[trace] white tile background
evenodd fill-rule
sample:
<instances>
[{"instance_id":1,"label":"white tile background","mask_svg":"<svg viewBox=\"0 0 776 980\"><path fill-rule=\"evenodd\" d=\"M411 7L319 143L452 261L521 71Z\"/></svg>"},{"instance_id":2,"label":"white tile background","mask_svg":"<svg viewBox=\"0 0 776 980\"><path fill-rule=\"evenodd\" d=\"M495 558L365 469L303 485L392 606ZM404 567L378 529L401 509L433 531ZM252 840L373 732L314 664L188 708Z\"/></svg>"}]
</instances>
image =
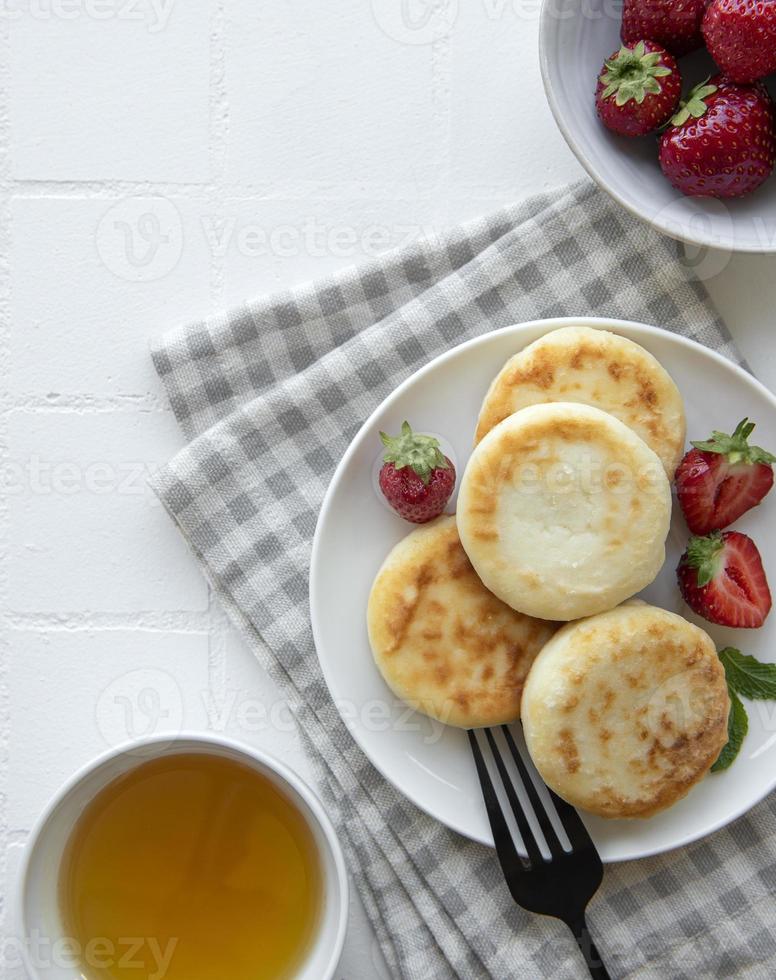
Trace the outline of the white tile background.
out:
<instances>
[{"instance_id":1,"label":"white tile background","mask_svg":"<svg viewBox=\"0 0 776 980\"><path fill-rule=\"evenodd\" d=\"M400 0L110 0L28 0L0 5L0 464L0 770L4 787L0 821L0 872L4 937L0 957L0 976L16 979L12 884L22 845L42 804L73 769L126 735L175 724L216 729L277 752L307 771L280 697L213 604L192 560L144 486L144 476L182 444L147 356L147 339L165 328L267 290L305 280L532 192L557 186L581 173L551 122L541 89L536 52L537 4L507 0L438 0L429 30L422 23L427 0L409 0L414 26L403 23ZM709 287L741 347L767 384L776 385L776 351L770 322L776 296L772 258L724 258L705 262ZM339 980L388 977L356 901ZM158 692L158 703L143 697L148 687Z\"/></svg>"}]
</instances>

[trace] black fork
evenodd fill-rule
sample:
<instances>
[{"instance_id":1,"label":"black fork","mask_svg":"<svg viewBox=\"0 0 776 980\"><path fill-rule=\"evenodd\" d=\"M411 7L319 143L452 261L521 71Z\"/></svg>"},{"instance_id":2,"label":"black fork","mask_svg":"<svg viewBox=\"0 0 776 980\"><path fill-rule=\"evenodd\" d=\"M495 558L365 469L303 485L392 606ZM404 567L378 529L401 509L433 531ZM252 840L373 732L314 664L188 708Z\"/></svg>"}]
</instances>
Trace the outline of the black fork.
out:
<instances>
[{"instance_id":1,"label":"black fork","mask_svg":"<svg viewBox=\"0 0 776 980\"><path fill-rule=\"evenodd\" d=\"M509 729L501 727L519 779L550 853L549 859L544 857L491 729L483 729L527 857L519 854L474 730L468 733L500 864L513 899L526 910L558 918L567 924L575 936L591 975L596 980L611 980L590 936L585 917L586 907L601 883L603 875L602 862L586 829L575 809L547 788L548 793L571 846L569 850L564 848Z\"/></svg>"}]
</instances>

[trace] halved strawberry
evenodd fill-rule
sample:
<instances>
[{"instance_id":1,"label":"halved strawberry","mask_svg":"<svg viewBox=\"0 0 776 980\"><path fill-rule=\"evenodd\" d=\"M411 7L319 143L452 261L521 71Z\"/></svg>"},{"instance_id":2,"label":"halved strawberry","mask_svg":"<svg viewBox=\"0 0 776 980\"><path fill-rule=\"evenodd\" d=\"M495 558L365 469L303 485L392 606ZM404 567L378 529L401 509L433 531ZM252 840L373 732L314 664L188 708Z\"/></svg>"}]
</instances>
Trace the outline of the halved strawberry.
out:
<instances>
[{"instance_id":1,"label":"halved strawberry","mask_svg":"<svg viewBox=\"0 0 776 980\"><path fill-rule=\"evenodd\" d=\"M692 537L677 569L679 585L683 598L694 611L712 623L735 628L759 628L771 610L772 599L759 551L752 540L739 532L716 532L706 537Z\"/></svg>"},{"instance_id":2,"label":"halved strawberry","mask_svg":"<svg viewBox=\"0 0 776 980\"><path fill-rule=\"evenodd\" d=\"M694 448L687 453L677 469L676 478L677 495L689 528L697 536L728 527L749 510L759 504L772 488L774 481L773 464L776 460L776 456L756 446L749 446L748 439L756 425L745 418L736 428L732 436L715 430L709 441L691 443Z\"/></svg>"}]
</instances>

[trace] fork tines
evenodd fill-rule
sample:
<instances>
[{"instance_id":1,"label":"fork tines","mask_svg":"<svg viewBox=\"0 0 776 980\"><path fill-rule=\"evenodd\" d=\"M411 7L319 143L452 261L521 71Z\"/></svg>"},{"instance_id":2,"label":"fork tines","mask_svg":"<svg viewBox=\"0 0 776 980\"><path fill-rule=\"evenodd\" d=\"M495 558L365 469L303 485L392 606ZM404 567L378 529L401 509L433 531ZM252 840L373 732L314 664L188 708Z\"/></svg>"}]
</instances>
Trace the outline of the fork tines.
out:
<instances>
[{"instance_id":1,"label":"fork tines","mask_svg":"<svg viewBox=\"0 0 776 980\"><path fill-rule=\"evenodd\" d=\"M576 810L547 788L538 776L532 762L524 759L509 728L501 725L501 731L507 751L500 749L493 729L479 729L485 739L494 765L489 767L474 730L468 733L491 824L495 817L500 829L499 836L506 835L513 845L520 844L524 855L515 850L523 865L558 858L576 848L594 847L590 837ZM519 836L517 842L509 821L510 813ZM491 773L492 767L498 772L499 780L494 782ZM509 809L502 808L500 798L508 801Z\"/></svg>"}]
</instances>

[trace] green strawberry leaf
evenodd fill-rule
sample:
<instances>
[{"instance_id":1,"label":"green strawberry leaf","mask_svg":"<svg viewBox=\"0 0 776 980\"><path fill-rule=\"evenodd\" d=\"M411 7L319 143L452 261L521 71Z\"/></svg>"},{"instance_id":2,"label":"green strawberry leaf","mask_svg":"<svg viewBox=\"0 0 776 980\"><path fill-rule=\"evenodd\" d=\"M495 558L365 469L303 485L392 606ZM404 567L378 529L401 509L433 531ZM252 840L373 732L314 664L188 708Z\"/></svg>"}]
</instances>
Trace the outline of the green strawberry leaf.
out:
<instances>
[{"instance_id":1,"label":"green strawberry leaf","mask_svg":"<svg viewBox=\"0 0 776 980\"><path fill-rule=\"evenodd\" d=\"M776 456L757 446L749 446L748 439L756 425L745 417L737 426L732 436L722 432L714 430L710 440L692 442L693 446L702 451L726 455L732 465L742 462L752 464L763 463L770 465L776 462Z\"/></svg>"},{"instance_id":2,"label":"green strawberry leaf","mask_svg":"<svg viewBox=\"0 0 776 980\"><path fill-rule=\"evenodd\" d=\"M416 473L425 485L429 484L432 473L437 469L446 469L450 467L438 441L435 437L413 432L409 422L403 421L400 436L391 436L381 431L380 438L386 449L383 458L384 463L393 463L397 470L408 467Z\"/></svg>"},{"instance_id":3,"label":"green strawberry leaf","mask_svg":"<svg viewBox=\"0 0 776 980\"><path fill-rule=\"evenodd\" d=\"M662 56L660 52L647 52L644 42L640 42L632 49L625 45L604 63L604 70L598 79L603 87L601 98L606 100L614 95L616 104L619 108L632 101L642 105L647 95L659 95L662 91L662 86L657 79L672 75L672 69L660 63Z\"/></svg>"},{"instance_id":4,"label":"green strawberry leaf","mask_svg":"<svg viewBox=\"0 0 776 980\"><path fill-rule=\"evenodd\" d=\"M751 656L742 654L738 649L727 647L720 651L719 656L724 666L728 684L737 694L753 700L776 699L776 664L768 663L763 663Z\"/></svg>"},{"instance_id":5,"label":"green strawberry leaf","mask_svg":"<svg viewBox=\"0 0 776 980\"><path fill-rule=\"evenodd\" d=\"M706 536L694 536L690 538L683 561L691 567L697 569L697 586L702 588L710 583L715 577L718 571L724 545L722 534L716 531Z\"/></svg>"},{"instance_id":6,"label":"green strawberry leaf","mask_svg":"<svg viewBox=\"0 0 776 980\"><path fill-rule=\"evenodd\" d=\"M731 704L728 720L728 740L717 759L711 768L711 772L718 772L729 768L739 753L748 730L748 716L745 708L735 691L729 687L729 693Z\"/></svg>"},{"instance_id":7,"label":"green strawberry leaf","mask_svg":"<svg viewBox=\"0 0 776 980\"><path fill-rule=\"evenodd\" d=\"M699 119L705 114L708 108L705 99L717 92L717 86L708 84L708 77L704 82L694 87L680 104L680 108L670 121L674 126L679 127L685 124L690 118Z\"/></svg>"}]
</instances>

